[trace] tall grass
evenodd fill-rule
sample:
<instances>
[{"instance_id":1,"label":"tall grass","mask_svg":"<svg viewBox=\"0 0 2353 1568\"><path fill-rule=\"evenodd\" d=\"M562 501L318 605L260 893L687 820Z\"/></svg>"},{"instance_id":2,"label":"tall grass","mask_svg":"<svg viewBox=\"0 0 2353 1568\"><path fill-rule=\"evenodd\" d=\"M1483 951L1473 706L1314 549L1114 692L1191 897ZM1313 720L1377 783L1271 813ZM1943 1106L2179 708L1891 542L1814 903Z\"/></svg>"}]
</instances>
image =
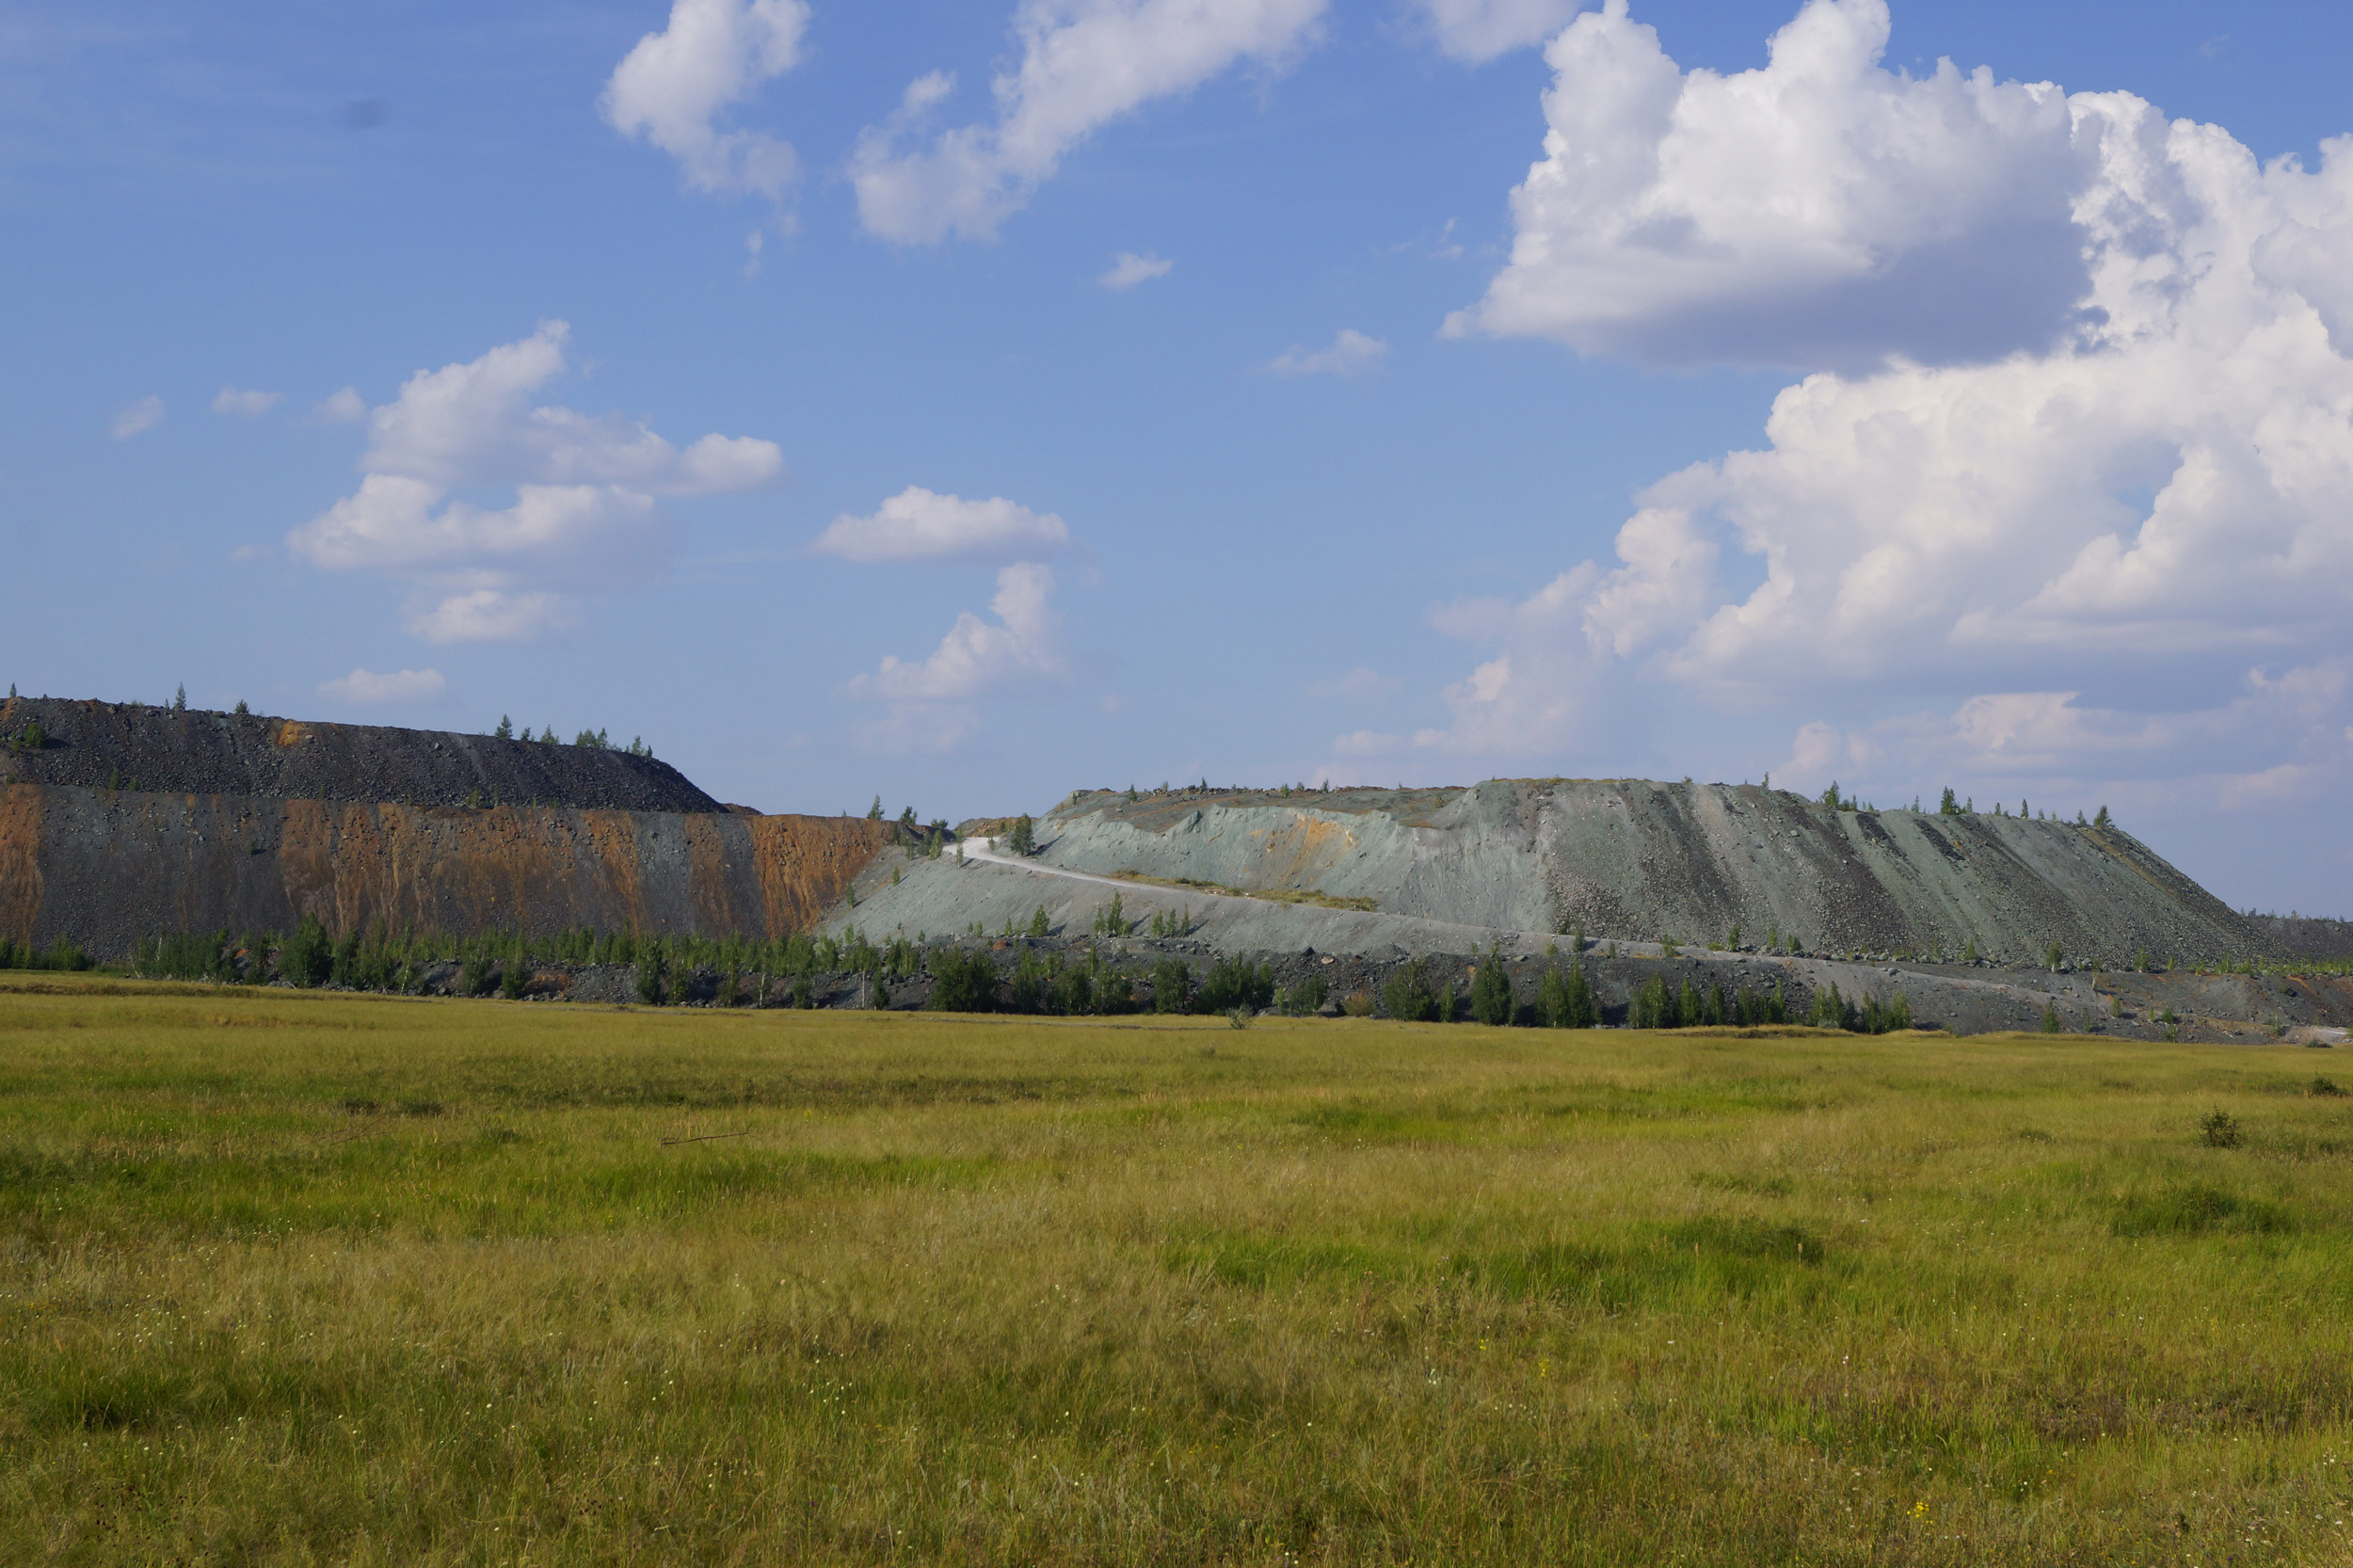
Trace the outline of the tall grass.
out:
<instances>
[{"instance_id":1,"label":"tall grass","mask_svg":"<svg viewBox=\"0 0 2353 1568\"><path fill-rule=\"evenodd\" d=\"M1524 1031L1304 1019L1063 1021L843 1012L625 1011L19 977L0 993L0 1554L11 1560L230 1562L2341 1562L2346 1558L2352 1099L2315 1091L2312 1052L2033 1037ZM2200 1135L2216 1111L2240 1130L2231 1148Z\"/></svg>"}]
</instances>

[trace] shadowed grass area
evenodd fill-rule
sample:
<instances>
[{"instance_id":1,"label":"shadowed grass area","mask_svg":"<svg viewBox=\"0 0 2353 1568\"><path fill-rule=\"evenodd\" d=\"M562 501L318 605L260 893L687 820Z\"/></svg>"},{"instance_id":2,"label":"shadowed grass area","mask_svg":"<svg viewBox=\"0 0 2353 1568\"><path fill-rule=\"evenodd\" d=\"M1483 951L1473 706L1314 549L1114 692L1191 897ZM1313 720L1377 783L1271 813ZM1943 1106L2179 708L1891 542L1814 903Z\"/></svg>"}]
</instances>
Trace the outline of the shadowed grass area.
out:
<instances>
[{"instance_id":1,"label":"shadowed grass area","mask_svg":"<svg viewBox=\"0 0 2353 1568\"><path fill-rule=\"evenodd\" d=\"M2305 1052L2066 1038L1501 1031L1344 1020L1045 1020L852 1013L645 1011L139 985L46 977L0 989L0 1549L7 1561L343 1562L2343 1563L2353 1382L2353 1097L2316 1093ZM2201 1134L2219 1111L2236 1144Z\"/></svg>"}]
</instances>

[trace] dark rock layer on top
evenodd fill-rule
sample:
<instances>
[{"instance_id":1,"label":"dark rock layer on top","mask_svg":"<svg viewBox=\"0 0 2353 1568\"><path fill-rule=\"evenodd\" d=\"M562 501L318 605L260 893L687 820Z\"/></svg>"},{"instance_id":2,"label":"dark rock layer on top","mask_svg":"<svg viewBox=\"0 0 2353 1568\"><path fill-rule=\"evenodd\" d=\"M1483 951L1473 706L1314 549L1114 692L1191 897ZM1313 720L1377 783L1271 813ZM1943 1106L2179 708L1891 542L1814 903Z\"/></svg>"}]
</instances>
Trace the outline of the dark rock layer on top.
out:
<instances>
[{"instance_id":1,"label":"dark rock layer on top","mask_svg":"<svg viewBox=\"0 0 2353 1568\"><path fill-rule=\"evenodd\" d=\"M439 806L505 804L682 813L720 812L725 808L667 763L621 751L440 731L333 724L82 700L19 697L0 703L0 781L190 793ZM35 750L22 744L28 727L38 723L44 743Z\"/></svg>"}]
</instances>

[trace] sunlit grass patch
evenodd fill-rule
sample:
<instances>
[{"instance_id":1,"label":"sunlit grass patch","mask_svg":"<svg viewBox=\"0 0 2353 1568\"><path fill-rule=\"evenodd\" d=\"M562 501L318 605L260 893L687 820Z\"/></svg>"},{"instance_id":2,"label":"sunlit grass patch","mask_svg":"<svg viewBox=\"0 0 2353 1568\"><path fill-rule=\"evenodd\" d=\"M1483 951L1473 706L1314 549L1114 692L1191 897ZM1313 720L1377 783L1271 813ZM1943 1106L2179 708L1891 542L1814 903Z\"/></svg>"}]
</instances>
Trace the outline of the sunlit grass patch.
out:
<instances>
[{"instance_id":1,"label":"sunlit grass patch","mask_svg":"<svg viewBox=\"0 0 2353 1568\"><path fill-rule=\"evenodd\" d=\"M90 984L0 990L0 1537L10 1560L231 1561L1661 1562L2344 1561L2353 1204L2335 1149L2353 1141L2353 1112L2284 1051L2073 1039L1513 1031L1321 1020L1076 1020L600 1009ZM2201 1131L2218 1111L2239 1133L2226 1147Z\"/></svg>"}]
</instances>

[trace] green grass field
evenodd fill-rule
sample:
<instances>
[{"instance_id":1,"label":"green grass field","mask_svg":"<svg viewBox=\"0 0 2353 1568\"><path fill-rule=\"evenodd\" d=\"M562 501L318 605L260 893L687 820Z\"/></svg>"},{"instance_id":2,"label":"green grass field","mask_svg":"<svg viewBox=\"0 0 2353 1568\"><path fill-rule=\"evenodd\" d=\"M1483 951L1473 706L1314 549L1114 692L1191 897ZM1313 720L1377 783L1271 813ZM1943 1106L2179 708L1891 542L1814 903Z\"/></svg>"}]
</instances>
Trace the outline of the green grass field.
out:
<instances>
[{"instance_id":1,"label":"green grass field","mask_svg":"<svg viewBox=\"0 0 2353 1568\"><path fill-rule=\"evenodd\" d=\"M815 1012L626 1011L25 978L0 987L0 1556L8 1562L1904 1563L2347 1563L2353 1392L2353 1100L2324 1090L2333 1052L2030 1037L1719 1036L1265 1020L1053 1021ZM2236 1119L2235 1147L2201 1135L2217 1109Z\"/></svg>"}]
</instances>

